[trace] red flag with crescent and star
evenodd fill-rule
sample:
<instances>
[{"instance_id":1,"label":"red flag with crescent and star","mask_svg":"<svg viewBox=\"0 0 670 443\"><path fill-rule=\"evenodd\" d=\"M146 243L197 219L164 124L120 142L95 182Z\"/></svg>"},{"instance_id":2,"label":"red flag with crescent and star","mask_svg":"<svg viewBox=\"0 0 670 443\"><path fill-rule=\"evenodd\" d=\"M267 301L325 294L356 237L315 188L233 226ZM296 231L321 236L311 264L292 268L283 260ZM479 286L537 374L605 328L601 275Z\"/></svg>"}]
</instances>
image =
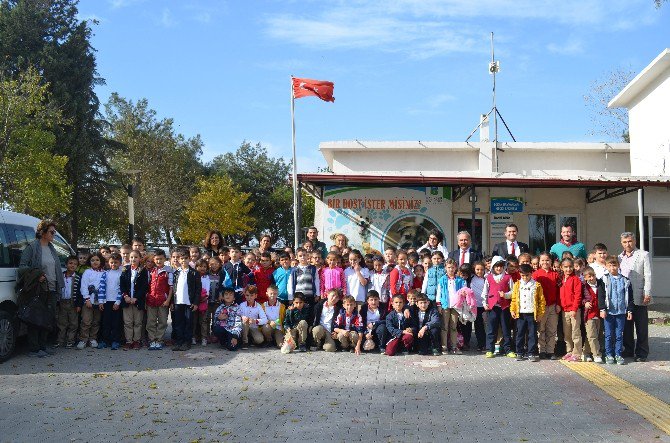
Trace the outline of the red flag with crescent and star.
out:
<instances>
[{"instance_id":1,"label":"red flag with crescent and star","mask_svg":"<svg viewBox=\"0 0 670 443\"><path fill-rule=\"evenodd\" d=\"M293 87L293 94L294 98L300 98L308 96L316 96L322 100L329 102L334 102L335 100L333 96L334 86L334 82L292 77Z\"/></svg>"}]
</instances>

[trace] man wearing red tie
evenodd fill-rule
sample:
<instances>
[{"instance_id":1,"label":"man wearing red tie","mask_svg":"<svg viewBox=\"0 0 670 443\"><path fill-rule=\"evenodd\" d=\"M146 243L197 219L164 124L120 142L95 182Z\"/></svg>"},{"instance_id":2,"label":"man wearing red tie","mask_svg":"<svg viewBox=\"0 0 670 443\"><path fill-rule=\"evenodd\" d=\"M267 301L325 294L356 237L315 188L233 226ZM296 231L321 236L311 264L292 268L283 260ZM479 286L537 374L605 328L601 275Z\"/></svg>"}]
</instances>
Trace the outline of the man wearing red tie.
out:
<instances>
[{"instance_id":1,"label":"man wearing red tie","mask_svg":"<svg viewBox=\"0 0 670 443\"><path fill-rule=\"evenodd\" d=\"M502 257L506 260L509 256L513 256L517 257L521 254L530 252L527 244L517 241L518 229L516 225L511 223L506 226L505 234L506 240L495 245L492 252L493 257L497 255Z\"/></svg>"},{"instance_id":2,"label":"man wearing red tie","mask_svg":"<svg viewBox=\"0 0 670 443\"><path fill-rule=\"evenodd\" d=\"M471 264L482 260L482 256L481 252L471 248L471 237L469 232L465 231L460 231L457 236L458 248L452 251L448 255L448 257L454 260L458 263L459 267L465 263Z\"/></svg>"}]
</instances>

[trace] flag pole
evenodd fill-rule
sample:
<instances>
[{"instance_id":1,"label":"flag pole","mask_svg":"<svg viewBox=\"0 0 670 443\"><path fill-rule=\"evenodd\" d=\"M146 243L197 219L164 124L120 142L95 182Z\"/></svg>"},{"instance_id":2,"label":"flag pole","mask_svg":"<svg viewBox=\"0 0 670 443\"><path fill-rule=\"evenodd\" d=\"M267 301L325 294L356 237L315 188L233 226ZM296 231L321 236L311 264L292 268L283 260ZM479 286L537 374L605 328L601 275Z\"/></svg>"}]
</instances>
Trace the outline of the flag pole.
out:
<instances>
[{"instance_id":1,"label":"flag pole","mask_svg":"<svg viewBox=\"0 0 670 443\"><path fill-rule=\"evenodd\" d=\"M299 244L299 235L300 227L298 217L299 210L298 209L298 195L297 172L296 146L295 125L294 113L295 105L295 100L293 86L293 76L291 76L291 114L292 136L292 141L293 169L292 173L293 189L294 229L294 250L298 248Z\"/></svg>"}]
</instances>

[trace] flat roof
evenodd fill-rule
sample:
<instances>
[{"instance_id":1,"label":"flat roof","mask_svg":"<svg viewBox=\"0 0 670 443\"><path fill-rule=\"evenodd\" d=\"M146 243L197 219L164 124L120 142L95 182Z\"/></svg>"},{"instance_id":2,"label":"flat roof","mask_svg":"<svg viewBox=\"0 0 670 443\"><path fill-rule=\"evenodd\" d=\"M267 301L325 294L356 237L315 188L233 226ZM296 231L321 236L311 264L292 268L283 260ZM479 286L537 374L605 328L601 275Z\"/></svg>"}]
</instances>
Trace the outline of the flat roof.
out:
<instances>
[{"instance_id":1,"label":"flat roof","mask_svg":"<svg viewBox=\"0 0 670 443\"><path fill-rule=\"evenodd\" d=\"M629 107L630 103L650 84L662 73L670 68L670 48L666 48L646 67L621 91L608 103L608 108L625 107Z\"/></svg>"},{"instance_id":2,"label":"flat roof","mask_svg":"<svg viewBox=\"0 0 670 443\"><path fill-rule=\"evenodd\" d=\"M366 175L315 173L313 174L298 174L298 180L302 183L308 183L316 185L372 185L383 186L406 185L410 184L414 185L437 186L472 185L478 186L497 187L572 188L609 188L632 187L670 187L670 178L660 177L639 177L631 176L623 177L619 176L608 178L603 176L549 177L527 177L505 174L498 176L441 176Z\"/></svg>"}]
</instances>

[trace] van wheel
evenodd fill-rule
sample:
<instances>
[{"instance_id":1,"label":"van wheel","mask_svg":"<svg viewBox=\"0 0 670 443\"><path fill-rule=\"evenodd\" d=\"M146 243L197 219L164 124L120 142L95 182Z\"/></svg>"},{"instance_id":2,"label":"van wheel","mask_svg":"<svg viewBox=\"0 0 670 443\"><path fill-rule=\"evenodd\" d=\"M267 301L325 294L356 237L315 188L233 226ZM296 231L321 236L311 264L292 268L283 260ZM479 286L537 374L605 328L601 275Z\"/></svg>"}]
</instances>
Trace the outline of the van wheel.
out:
<instances>
[{"instance_id":1,"label":"van wheel","mask_svg":"<svg viewBox=\"0 0 670 443\"><path fill-rule=\"evenodd\" d=\"M0 311L0 363L8 360L14 351L16 343L16 331L14 321L14 316L5 311Z\"/></svg>"}]
</instances>

